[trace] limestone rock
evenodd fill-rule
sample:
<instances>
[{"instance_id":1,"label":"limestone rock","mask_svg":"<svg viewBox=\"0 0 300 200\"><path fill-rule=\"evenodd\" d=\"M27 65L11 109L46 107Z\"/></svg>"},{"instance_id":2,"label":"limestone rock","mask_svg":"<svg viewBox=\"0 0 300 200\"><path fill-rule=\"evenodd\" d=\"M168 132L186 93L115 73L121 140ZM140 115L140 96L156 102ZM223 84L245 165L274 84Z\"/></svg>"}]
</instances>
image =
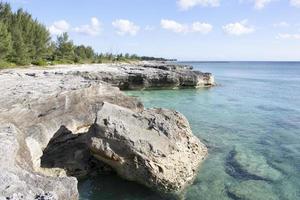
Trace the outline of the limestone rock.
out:
<instances>
[{"instance_id":1,"label":"limestone rock","mask_svg":"<svg viewBox=\"0 0 300 200\"><path fill-rule=\"evenodd\" d=\"M17 200L22 199L27 200L34 199L38 199L43 196L48 198L52 200L67 199L73 200L78 199L77 184L76 178L70 177L50 177L33 171L28 167L27 169L22 167L19 163L22 159L17 157L22 156L26 156L20 154L26 154L26 152L19 152L24 150L24 146L18 142L21 133L17 129L13 124L1 124L0 129L0 171L1 169L0 178L0 199L2 197L6 199L15 199Z\"/></svg>"},{"instance_id":2,"label":"limestone rock","mask_svg":"<svg viewBox=\"0 0 300 200\"><path fill-rule=\"evenodd\" d=\"M178 112L161 109L155 109L145 110L141 102L135 98L126 96L117 88L108 84L118 85L123 84L121 80L131 80L134 84L129 83L129 88L137 86L146 87L172 85L180 85L178 72L166 69L126 65L73 67L62 67L51 69L25 69L0 71L0 184L0 199L78 199L77 182L76 177L88 175L95 170L114 170L125 179L136 181L162 193L178 193L183 190L184 186L192 181L199 165L207 154L207 149L192 133L187 120ZM154 72L145 79L145 74L139 75L135 70ZM184 81L187 85L189 75L185 74ZM194 77L192 82L205 80ZM163 85L164 80L169 83Z\"/></svg>"},{"instance_id":3,"label":"limestone rock","mask_svg":"<svg viewBox=\"0 0 300 200\"><path fill-rule=\"evenodd\" d=\"M188 182L189 184L196 174L200 159L203 160L207 153L206 147L193 135L186 119L178 112L161 109L152 109L146 110L140 113L136 113L128 109L124 108L108 103L104 103L103 107L100 109L95 126L90 131L91 137L90 146L95 157L109 165L117 171L119 175L129 180L138 182L162 193L176 193L182 191Z\"/></svg>"}]
</instances>

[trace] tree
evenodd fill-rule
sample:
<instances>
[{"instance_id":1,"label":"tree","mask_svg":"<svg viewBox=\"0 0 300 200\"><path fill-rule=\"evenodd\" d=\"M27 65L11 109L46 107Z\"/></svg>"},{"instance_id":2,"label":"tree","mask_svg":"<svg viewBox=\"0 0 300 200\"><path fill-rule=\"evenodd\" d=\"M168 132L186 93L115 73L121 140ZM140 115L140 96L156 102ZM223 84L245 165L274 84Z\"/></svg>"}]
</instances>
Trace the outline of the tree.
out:
<instances>
[{"instance_id":1,"label":"tree","mask_svg":"<svg viewBox=\"0 0 300 200\"><path fill-rule=\"evenodd\" d=\"M16 29L13 33L13 47L12 52L10 56L10 61L11 61L15 63L21 65L25 65L30 63L29 58L27 48L23 40L22 34L21 34L20 30Z\"/></svg>"},{"instance_id":2,"label":"tree","mask_svg":"<svg viewBox=\"0 0 300 200\"><path fill-rule=\"evenodd\" d=\"M52 41L51 40L50 34L47 28L37 20L33 18L30 14L22 9L19 9L15 12L13 12L9 3L5 3L0 1L0 61L11 62L19 65L34 64L40 65L49 63L46 61L58 61L62 63L85 62L107 62L127 60L136 60L141 58L136 55L122 54L115 55L111 53L101 54L96 54L92 47L83 45L75 46L69 38L68 33L63 33L62 35L58 36L56 42ZM156 59L158 58L146 57L141 57L145 59Z\"/></svg>"},{"instance_id":3,"label":"tree","mask_svg":"<svg viewBox=\"0 0 300 200\"><path fill-rule=\"evenodd\" d=\"M79 45L81 46L76 46L75 49L76 60L80 61L81 60L86 60L87 58L86 52L85 48L86 49L84 45Z\"/></svg>"},{"instance_id":4,"label":"tree","mask_svg":"<svg viewBox=\"0 0 300 200\"><path fill-rule=\"evenodd\" d=\"M0 21L0 61L2 60L6 60L8 55L10 54L12 49L11 50L12 46L11 36L7 29L7 27L4 23Z\"/></svg>"},{"instance_id":5,"label":"tree","mask_svg":"<svg viewBox=\"0 0 300 200\"><path fill-rule=\"evenodd\" d=\"M74 61L75 57L74 50L74 45L72 41L68 39L70 38L69 37L67 33L63 33L63 34L57 37L57 43L56 41L57 48L55 53L58 60L65 61Z\"/></svg>"},{"instance_id":6,"label":"tree","mask_svg":"<svg viewBox=\"0 0 300 200\"><path fill-rule=\"evenodd\" d=\"M87 59L91 60L95 58L95 53L92 47L89 46L85 48L85 54Z\"/></svg>"},{"instance_id":7,"label":"tree","mask_svg":"<svg viewBox=\"0 0 300 200\"><path fill-rule=\"evenodd\" d=\"M53 47L50 41L51 41L51 38L49 33L47 29L41 24L37 22L34 24L33 33L33 45L34 49L33 51L34 53L31 60L36 61L44 60L50 57L53 52Z\"/></svg>"},{"instance_id":8,"label":"tree","mask_svg":"<svg viewBox=\"0 0 300 200\"><path fill-rule=\"evenodd\" d=\"M0 2L0 19L3 23L7 25L10 24L11 21L11 17L13 13L12 13L10 5L7 3Z\"/></svg>"}]
</instances>

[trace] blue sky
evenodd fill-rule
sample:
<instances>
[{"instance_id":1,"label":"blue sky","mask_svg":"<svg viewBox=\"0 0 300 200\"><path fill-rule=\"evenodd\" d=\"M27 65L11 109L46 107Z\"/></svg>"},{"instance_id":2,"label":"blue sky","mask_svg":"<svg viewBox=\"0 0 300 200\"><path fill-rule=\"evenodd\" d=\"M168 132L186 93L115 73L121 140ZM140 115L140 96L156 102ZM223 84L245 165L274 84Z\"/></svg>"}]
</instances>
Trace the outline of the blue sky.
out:
<instances>
[{"instance_id":1,"label":"blue sky","mask_svg":"<svg viewBox=\"0 0 300 200\"><path fill-rule=\"evenodd\" d=\"M136 53L140 55L157 56L185 60L300 60L300 0L87 0L83 1L65 0L8 0L14 9L22 7L47 26L54 37L64 31L68 32L75 43L90 45L99 52L108 52L119 53L123 52Z\"/></svg>"}]
</instances>

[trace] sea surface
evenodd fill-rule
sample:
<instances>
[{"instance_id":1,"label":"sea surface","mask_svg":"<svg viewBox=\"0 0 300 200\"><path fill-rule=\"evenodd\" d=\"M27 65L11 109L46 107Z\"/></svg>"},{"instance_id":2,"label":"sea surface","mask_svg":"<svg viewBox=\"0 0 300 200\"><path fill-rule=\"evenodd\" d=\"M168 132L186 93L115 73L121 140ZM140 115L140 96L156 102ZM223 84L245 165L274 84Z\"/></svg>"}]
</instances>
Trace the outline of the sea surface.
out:
<instances>
[{"instance_id":1,"label":"sea surface","mask_svg":"<svg viewBox=\"0 0 300 200\"><path fill-rule=\"evenodd\" d=\"M262 200L300 200L300 63L294 62L190 62L185 64L193 65L195 69L214 74L218 86L204 89L166 90L142 91L126 92L130 95L138 96L148 108L155 107L162 107L180 111L188 118L194 134L198 136L209 148L209 155L201 167L195 182L187 190L183 199L190 200L222 200L232 199L237 200L241 199ZM79 184L80 200L142 200L163 199L145 187L121 179L116 176L102 175L89 179L81 180Z\"/></svg>"}]
</instances>

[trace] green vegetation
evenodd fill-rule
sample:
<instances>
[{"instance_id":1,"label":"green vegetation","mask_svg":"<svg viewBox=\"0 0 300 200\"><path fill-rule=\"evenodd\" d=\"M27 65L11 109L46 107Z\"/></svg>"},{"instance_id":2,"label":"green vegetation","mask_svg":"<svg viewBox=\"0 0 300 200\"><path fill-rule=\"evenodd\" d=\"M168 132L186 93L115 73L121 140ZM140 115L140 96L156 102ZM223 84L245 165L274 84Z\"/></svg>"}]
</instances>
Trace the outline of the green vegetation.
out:
<instances>
[{"instance_id":1,"label":"green vegetation","mask_svg":"<svg viewBox=\"0 0 300 200\"><path fill-rule=\"evenodd\" d=\"M31 15L24 10L20 9L15 12L14 13L8 3L0 2L0 69L17 66L36 65L42 66L52 64L92 63L123 62L128 62L142 60L166 60L162 58L146 57L140 57L136 55L122 54L115 55L110 53L102 54L96 54L92 47L81 45L74 45L73 41L69 39L68 33L63 33L62 35L58 36L55 42L51 40L50 34L46 27L35 19L33 19Z\"/></svg>"}]
</instances>

